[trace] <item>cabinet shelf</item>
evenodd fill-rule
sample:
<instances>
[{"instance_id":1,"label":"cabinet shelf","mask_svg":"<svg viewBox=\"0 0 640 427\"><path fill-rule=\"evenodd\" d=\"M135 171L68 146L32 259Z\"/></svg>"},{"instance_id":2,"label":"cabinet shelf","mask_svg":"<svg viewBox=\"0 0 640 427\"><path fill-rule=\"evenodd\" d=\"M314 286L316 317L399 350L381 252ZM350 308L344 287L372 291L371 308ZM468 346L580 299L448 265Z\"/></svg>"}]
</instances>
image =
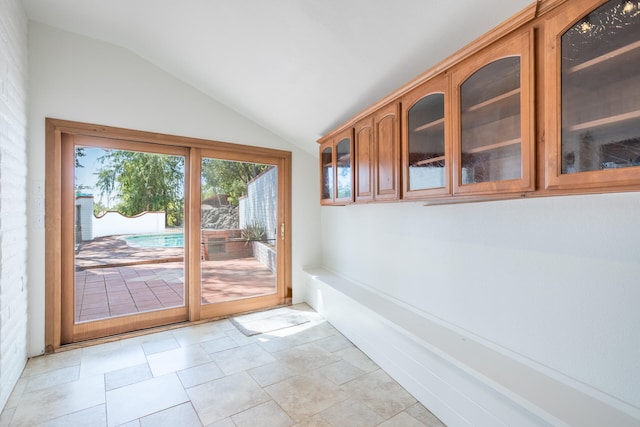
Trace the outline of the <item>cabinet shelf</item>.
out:
<instances>
[{"instance_id":1,"label":"cabinet shelf","mask_svg":"<svg viewBox=\"0 0 640 427\"><path fill-rule=\"evenodd\" d=\"M516 138L518 139L513 139L496 143L483 146L467 150L462 154L473 154L493 150L514 145L520 144L521 140L520 138Z\"/></svg>"},{"instance_id":2,"label":"cabinet shelf","mask_svg":"<svg viewBox=\"0 0 640 427\"><path fill-rule=\"evenodd\" d=\"M445 160L445 156L437 156L439 157L435 157L427 159L422 160L417 162L412 165L414 166L422 166L424 165L438 162L443 161Z\"/></svg>"},{"instance_id":3,"label":"cabinet shelf","mask_svg":"<svg viewBox=\"0 0 640 427\"><path fill-rule=\"evenodd\" d=\"M466 109L464 112L470 112L477 111L488 106L499 103L500 102L519 95L521 91L519 87L517 88L494 97L474 105Z\"/></svg>"},{"instance_id":4,"label":"cabinet shelf","mask_svg":"<svg viewBox=\"0 0 640 427\"><path fill-rule=\"evenodd\" d=\"M569 73L573 73L581 71L592 67L609 61L615 58L638 49L640 49L640 40L634 42L610 52L569 68L568 71Z\"/></svg>"},{"instance_id":5,"label":"cabinet shelf","mask_svg":"<svg viewBox=\"0 0 640 427\"><path fill-rule=\"evenodd\" d=\"M413 130L414 132L418 132L423 131L436 127L436 126L444 124L445 118L440 118L442 119L435 120L431 122L425 124L418 127Z\"/></svg>"},{"instance_id":6,"label":"cabinet shelf","mask_svg":"<svg viewBox=\"0 0 640 427\"><path fill-rule=\"evenodd\" d=\"M604 118L594 120L570 126L567 129L568 131L573 132L607 125L620 123L629 120L640 118L640 110L633 111Z\"/></svg>"}]
</instances>

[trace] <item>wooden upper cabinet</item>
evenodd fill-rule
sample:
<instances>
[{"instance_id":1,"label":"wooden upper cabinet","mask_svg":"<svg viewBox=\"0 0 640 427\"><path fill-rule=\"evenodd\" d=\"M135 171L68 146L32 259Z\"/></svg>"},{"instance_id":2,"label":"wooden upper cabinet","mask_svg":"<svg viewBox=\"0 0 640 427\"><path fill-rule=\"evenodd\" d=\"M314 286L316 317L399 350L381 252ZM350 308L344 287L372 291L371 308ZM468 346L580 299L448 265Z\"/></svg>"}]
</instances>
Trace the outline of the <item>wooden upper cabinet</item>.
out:
<instances>
[{"instance_id":1,"label":"wooden upper cabinet","mask_svg":"<svg viewBox=\"0 0 640 427\"><path fill-rule=\"evenodd\" d=\"M398 200L400 196L400 137L399 114L400 106L399 102L394 102L383 107L373 114L373 121L375 156L375 168L374 173L375 179L375 183L374 187L376 200Z\"/></svg>"},{"instance_id":2,"label":"wooden upper cabinet","mask_svg":"<svg viewBox=\"0 0 640 427\"><path fill-rule=\"evenodd\" d=\"M370 116L356 123L354 130L354 148L355 160L354 164L355 192L355 199L356 203L370 202L374 200L374 171L375 157L373 121L373 117Z\"/></svg>"},{"instance_id":3,"label":"wooden upper cabinet","mask_svg":"<svg viewBox=\"0 0 640 427\"><path fill-rule=\"evenodd\" d=\"M640 185L640 11L638 2L586 0L566 3L547 19L544 26L545 72L546 184L546 188L569 189L576 188L591 189Z\"/></svg>"},{"instance_id":4,"label":"wooden upper cabinet","mask_svg":"<svg viewBox=\"0 0 640 427\"><path fill-rule=\"evenodd\" d=\"M353 140L352 129L350 128L329 137L322 141L320 148L321 190L321 204L326 205L343 205L353 202Z\"/></svg>"},{"instance_id":5,"label":"wooden upper cabinet","mask_svg":"<svg viewBox=\"0 0 640 427\"><path fill-rule=\"evenodd\" d=\"M453 194L494 194L535 190L534 86L533 33L530 29L505 38L457 65L452 72L453 104Z\"/></svg>"},{"instance_id":6,"label":"wooden upper cabinet","mask_svg":"<svg viewBox=\"0 0 640 427\"><path fill-rule=\"evenodd\" d=\"M450 121L450 108L448 79L446 75L441 74L422 84L403 96L401 100L402 110L402 148L401 152L402 164L402 199L419 199L435 196L451 195L451 186Z\"/></svg>"}]
</instances>

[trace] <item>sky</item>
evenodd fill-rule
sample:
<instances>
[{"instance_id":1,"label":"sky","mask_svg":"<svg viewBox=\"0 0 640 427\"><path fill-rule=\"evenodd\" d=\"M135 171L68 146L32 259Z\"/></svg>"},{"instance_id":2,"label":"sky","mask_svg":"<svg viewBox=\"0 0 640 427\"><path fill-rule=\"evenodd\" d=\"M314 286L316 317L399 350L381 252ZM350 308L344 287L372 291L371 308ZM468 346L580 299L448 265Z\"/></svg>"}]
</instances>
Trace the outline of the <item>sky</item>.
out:
<instances>
[{"instance_id":1,"label":"sky","mask_svg":"<svg viewBox=\"0 0 640 427\"><path fill-rule=\"evenodd\" d=\"M75 184L76 188L81 185L87 187L91 187L91 189L83 189L82 192L89 193L98 196L99 190L94 187L97 179L96 175L99 164L97 158L104 154L104 150L99 148L89 147L84 147L85 156L78 159L83 168L75 168L75 175L76 179Z\"/></svg>"}]
</instances>

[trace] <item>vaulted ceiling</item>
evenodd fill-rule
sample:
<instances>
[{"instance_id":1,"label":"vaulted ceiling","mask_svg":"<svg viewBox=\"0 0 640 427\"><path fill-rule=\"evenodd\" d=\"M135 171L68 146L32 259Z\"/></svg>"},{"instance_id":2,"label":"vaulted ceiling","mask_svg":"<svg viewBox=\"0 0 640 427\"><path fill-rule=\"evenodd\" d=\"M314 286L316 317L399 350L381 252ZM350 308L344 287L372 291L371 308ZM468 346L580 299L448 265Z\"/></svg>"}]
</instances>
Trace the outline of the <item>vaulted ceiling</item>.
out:
<instances>
[{"instance_id":1,"label":"vaulted ceiling","mask_svg":"<svg viewBox=\"0 0 640 427\"><path fill-rule=\"evenodd\" d=\"M530 4L533 0L182 0L23 0L29 19L126 48L169 73L303 149L313 153L317 152L316 139L417 76Z\"/></svg>"}]
</instances>

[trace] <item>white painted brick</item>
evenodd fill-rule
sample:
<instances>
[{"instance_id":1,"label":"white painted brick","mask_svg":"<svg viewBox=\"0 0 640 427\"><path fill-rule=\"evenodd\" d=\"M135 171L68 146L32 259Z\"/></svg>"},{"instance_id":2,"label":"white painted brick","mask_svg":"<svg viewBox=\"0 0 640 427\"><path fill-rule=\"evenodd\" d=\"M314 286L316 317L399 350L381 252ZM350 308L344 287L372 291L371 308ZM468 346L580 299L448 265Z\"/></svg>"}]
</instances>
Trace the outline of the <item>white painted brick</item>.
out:
<instances>
[{"instance_id":1,"label":"white painted brick","mask_svg":"<svg viewBox=\"0 0 640 427\"><path fill-rule=\"evenodd\" d=\"M26 150L27 140L26 124L27 120L28 73L27 18L20 0L0 0L0 410L3 408L25 365L27 354L27 277L26 273L28 218L27 154Z\"/></svg>"}]
</instances>

